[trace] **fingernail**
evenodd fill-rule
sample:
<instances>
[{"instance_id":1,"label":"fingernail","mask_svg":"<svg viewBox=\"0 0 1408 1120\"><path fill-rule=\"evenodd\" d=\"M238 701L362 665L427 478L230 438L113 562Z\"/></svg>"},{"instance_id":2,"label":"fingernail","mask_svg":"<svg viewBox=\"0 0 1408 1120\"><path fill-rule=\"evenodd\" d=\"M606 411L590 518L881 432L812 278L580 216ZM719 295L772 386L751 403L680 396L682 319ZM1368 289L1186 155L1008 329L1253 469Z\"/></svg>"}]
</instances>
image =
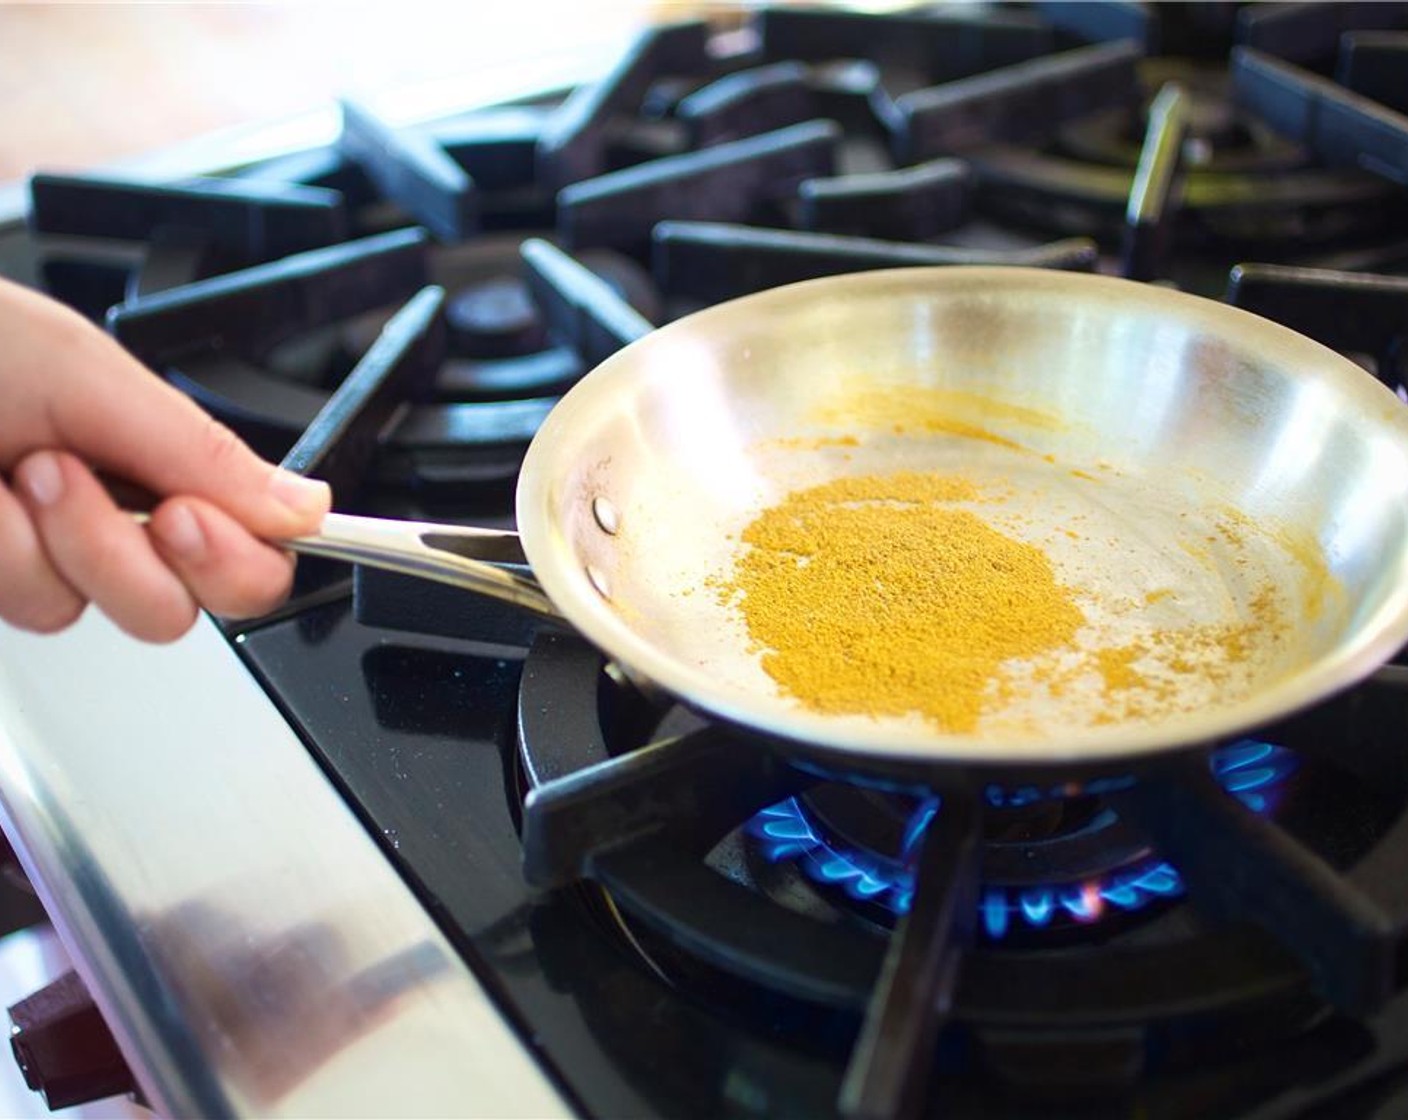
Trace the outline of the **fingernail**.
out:
<instances>
[{"instance_id":1,"label":"fingernail","mask_svg":"<svg viewBox=\"0 0 1408 1120\"><path fill-rule=\"evenodd\" d=\"M164 545L175 553L188 559L198 558L205 551L205 537L198 520L190 509L182 505L173 505L164 516L152 522L152 527Z\"/></svg>"},{"instance_id":2,"label":"fingernail","mask_svg":"<svg viewBox=\"0 0 1408 1120\"><path fill-rule=\"evenodd\" d=\"M270 477L269 490L280 503L301 514L322 513L329 508L331 495L329 485L321 480L311 479L283 469L276 469Z\"/></svg>"},{"instance_id":3,"label":"fingernail","mask_svg":"<svg viewBox=\"0 0 1408 1120\"><path fill-rule=\"evenodd\" d=\"M52 452L37 452L26 459L19 471L19 481L34 502L41 506L52 506L61 498L64 488L62 469L57 457Z\"/></svg>"}]
</instances>

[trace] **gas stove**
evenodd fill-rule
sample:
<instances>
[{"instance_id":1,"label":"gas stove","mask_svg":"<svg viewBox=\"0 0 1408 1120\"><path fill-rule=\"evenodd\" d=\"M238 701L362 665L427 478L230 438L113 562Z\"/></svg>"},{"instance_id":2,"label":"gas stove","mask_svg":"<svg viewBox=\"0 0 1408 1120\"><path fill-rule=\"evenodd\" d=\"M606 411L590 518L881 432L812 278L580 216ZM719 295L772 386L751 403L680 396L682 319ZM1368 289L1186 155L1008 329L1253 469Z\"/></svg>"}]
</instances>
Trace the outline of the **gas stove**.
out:
<instances>
[{"instance_id":1,"label":"gas stove","mask_svg":"<svg viewBox=\"0 0 1408 1120\"><path fill-rule=\"evenodd\" d=\"M910 774L824 772L636 691L585 641L504 606L392 574L304 560L290 603L258 621L208 620L170 649L136 646L95 616L53 639L0 631L0 780L6 830L112 1036L106 1055L160 1112L209 1115L326 1113L638 1116L1369 1117L1408 1109L1408 663L1401 656L1343 695L1238 740L1128 771ZM656 326L720 300L805 278L892 266L998 263L1107 272L1223 298L1347 352L1402 396L1408 274L1408 4L1150 5L1109 2L876 15L778 6L720 28L693 21L648 29L605 77L565 92L397 129L349 103L337 142L175 183L36 174L28 226L5 236L4 268L79 308L273 460L331 481L341 510L508 527L521 454L558 396L595 364ZM17 1036L37 1087L70 1086L93 1058L65 1050L52 1016L22 1005Z\"/></svg>"}]
</instances>

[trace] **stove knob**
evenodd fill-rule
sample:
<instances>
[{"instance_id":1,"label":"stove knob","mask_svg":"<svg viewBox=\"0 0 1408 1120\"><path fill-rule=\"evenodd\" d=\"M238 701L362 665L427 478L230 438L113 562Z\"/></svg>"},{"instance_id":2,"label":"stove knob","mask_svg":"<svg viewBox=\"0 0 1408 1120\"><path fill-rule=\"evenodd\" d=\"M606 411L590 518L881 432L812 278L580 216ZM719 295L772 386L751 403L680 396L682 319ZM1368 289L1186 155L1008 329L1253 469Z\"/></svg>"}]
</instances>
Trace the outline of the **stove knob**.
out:
<instances>
[{"instance_id":1,"label":"stove knob","mask_svg":"<svg viewBox=\"0 0 1408 1120\"><path fill-rule=\"evenodd\" d=\"M41 1093L51 1111L134 1091L135 1081L104 1020L77 974L72 970L10 1008L12 1051L29 1088Z\"/></svg>"},{"instance_id":2,"label":"stove knob","mask_svg":"<svg viewBox=\"0 0 1408 1120\"><path fill-rule=\"evenodd\" d=\"M27 894L33 896L34 890L21 866L19 859L5 836L0 833L0 878Z\"/></svg>"}]
</instances>

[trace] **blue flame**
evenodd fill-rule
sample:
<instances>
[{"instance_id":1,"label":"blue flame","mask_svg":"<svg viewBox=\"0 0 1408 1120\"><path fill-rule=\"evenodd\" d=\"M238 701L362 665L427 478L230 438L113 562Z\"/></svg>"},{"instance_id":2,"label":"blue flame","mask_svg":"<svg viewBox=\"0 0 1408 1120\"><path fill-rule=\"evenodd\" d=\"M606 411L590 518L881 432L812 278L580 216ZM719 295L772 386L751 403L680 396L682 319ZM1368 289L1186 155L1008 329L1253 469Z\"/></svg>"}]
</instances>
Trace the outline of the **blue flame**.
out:
<instances>
[{"instance_id":1,"label":"blue flame","mask_svg":"<svg viewBox=\"0 0 1408 1120\"><path fill-rule=\"evenodd\" d=\"M903 862L908 862L911 857L917 854L919 844L938 811L940 804L940 798L930 797L924 800L912 816L904 834L901 857Z\"/></svg>"},{"instance_id":2,"label":"blue flame","mask_svg":"<svg viewBox=\"0 0 1408 1120\"><path fill-rule=\"evenodd\" d=\"M996 784L988 784L983 791L984 798L993 808L1017 808L1043 801L1083 795L1100 796L1130 788L1136 783L1132 775L1121 776L1096 778L1083 783L1066 782L1056 786L1044 787L1029 785L1006 787Z\"/></svg>"},{"instance_id":3,"label":"blue flame","mask_svg":"<svg viewBox=\"0 0 1408 1120\"><path fill-rule=\"evenodd\" d=\"M1244 739L1213 752L1211 763L1212 772L1221 787L1257 814L1268 814L1276 808L1283 792L1285 779L1296 769L1297 757L1289 751L1258 740Z\"/></svg>"},{"instance_id":4,"label":"blue flame","mask_svg":"<svg viewBox=\"0 0 1408 1120\"><path fill-rule=\"evenodd\" d=\"M763 853L769 861L798 860L812 879L825 885L838 886L857 901L875 901L886 905L896 913L906 913L913 895L913 870L898 861L860 850L846 851L835 849L817 833L799 800L794 796L760 811L749 824L749 831L763 841ZM937 811L936 801L923 825L913 830L915 844ZM926 811L922 807L913 819L917 819Z\"/></svg>"},{"instance_id":5,"label":"blue flame","mask_svg":"<svg viewBox=\"0 0 1408 1120\"><path fill-rule=\"evenodd\" d=\"M898 915L908 913L914 894L914 867L920 841L941 807L937 796L921 799L906 827L898 860L863 850L837 848L817 831L801 801L794 796L758 812L746 830L760 840L764 857L773 862L796 861L813 881L841 889L855 900L882 905ZM1100 880L1021 887L986 885L980 889L978 908L982 928L991 940L1003 939L1015 925L1043 929L1061 914L1068 922L1093 923L1112 910L1133 912L1183 893L1182 877L1171 864L1155 857L1110 873ZM1213 751L1210 764L1213 776L1225 791L1258 814L1273 812L1298 761L1290 751L1258 740L1244 739ZM1095 795L1130 788L1134 777L1103 778L1081 786L985 788L985 800L995 808L1013 808L1056 796Z\"/></svg>"},{"instance_id":6,"label":"blue flame","mask_svg":"<svg viewBox=\"0 0 1408 1120\"><path fill-rule=\"evenodd\" d=\"M1110 907L1127 912L1137 911L1160 899L1176 897L1182 893L1182 881L1176 870L1164 860L1153 860L1111 874L1105 882L1017 888L998 886L985 887L979 914L985 931L994 940L1003 937L1014 920L1036 928L1046 927L1059 910L1078 923L1090 923L1104 916Z\"/></svg>"}]
</instances>

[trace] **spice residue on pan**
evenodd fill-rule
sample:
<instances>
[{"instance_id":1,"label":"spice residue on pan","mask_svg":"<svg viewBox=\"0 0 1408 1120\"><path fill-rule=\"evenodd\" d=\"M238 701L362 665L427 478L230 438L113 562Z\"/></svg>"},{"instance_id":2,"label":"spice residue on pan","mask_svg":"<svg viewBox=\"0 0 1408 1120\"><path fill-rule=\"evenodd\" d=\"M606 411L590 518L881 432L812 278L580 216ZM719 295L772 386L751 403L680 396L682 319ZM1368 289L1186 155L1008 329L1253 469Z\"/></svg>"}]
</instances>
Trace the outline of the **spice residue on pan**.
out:
<instances>
[{"instance_id":1,"label":"spice residue on pan","mask_svg":"<svg viewBox=\"0 0 1408 1120\"><path fill-rule=\"evenodd\" d=\"M987 433L995 426L1010 428L1014 426L1024 431L1052 431L1066 427L1065 419L1032 407L998 399L983 393L934 386L921 388L912 385L882 386L868 381L863 387L834 394L811 410L809 416L814 423L838 425L847 431L856 429L878 431L900 429L903 433L918 435L962 429L964 434Z\"/></svg>"},{"instance_id":2,"label":"spice residue on pan","mask_svg":"<svg viewBox=\"0 0 1408 1120\"><path fill-rule=\"evenodd\" d=\"M1093 726L1138 719L1154 719L1249 693L1278 662L1292 616L1274 585L1249 585L1241 611L1230 620L1192 621L1178 611L1178 592L1161 586L1114 601L1111 591L1064 576L1041 543L1025 538L998 509L1004 493L955 474L909 472L849 477L799 489L755 517L742 532L732 572L714 584L717 595L740 612L763 669L784 694L819 714L883 717L920 716L941 732L965 733L1017 729L1058 734L1074 725Z\"/></svg>"},{"instance_id":3,"label":"spice residue on pan","mask_svg":"<svg viewBox=\"0 0 1408 1120\"><path fill-rule=\"evenodd\" d=\"M833 447L853 448L860 446L860 441L853 435L847 435L824 437L786 437L771 441L772 445L782 449L813 451Z\"/></svg>"},{"instance_id":4,"label":"spice residue on pan","mask_svg":"<svg viewBox=\"0 0 1408 1120\"><path fill-rule=\"evenodd\" d=\"M1024 432L1054 430L1062 421L1037 409L998 400L982 394L951 389L902 387L888 388L869 386L863 394L842 393L811 410L810 419L816 424L914 437L945 436L982 441L1008 450L1027 451L1023 443L994 429L1014 427Z\"/></svg>"}]
</instances>

